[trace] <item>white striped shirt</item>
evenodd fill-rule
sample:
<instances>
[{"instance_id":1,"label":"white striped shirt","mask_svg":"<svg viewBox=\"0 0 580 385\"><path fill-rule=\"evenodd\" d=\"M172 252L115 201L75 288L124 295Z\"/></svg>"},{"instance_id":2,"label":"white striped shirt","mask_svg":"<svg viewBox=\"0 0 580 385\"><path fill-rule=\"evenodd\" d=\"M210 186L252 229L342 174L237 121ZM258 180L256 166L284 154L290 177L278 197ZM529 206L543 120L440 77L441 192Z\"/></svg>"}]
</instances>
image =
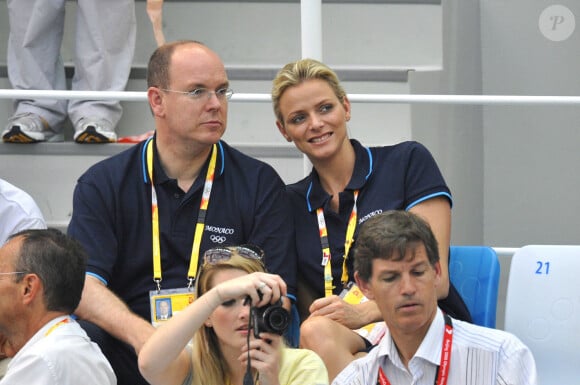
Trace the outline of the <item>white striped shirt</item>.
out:
<instances>
[{"instance_id":1,"label":"white striped shirt","mask_svg":"<svg viewBox=\"0 0 580 385\"><path fill-rule=\"evenodd\" d=\"M453 337L451 359L447 385L537 385L537 376L535 362L531 352L517 337L504 331L482 327L453 319ZM353 362L342 371L331 384L334 385L377 385L379 364L392 385L433 385L440 362L445 322L442 313L439 309L423 341L408 365L409 369L405 368L400 358L395 345L388 330L380 342L368 355Z\"/></svg>"}]
</instances>

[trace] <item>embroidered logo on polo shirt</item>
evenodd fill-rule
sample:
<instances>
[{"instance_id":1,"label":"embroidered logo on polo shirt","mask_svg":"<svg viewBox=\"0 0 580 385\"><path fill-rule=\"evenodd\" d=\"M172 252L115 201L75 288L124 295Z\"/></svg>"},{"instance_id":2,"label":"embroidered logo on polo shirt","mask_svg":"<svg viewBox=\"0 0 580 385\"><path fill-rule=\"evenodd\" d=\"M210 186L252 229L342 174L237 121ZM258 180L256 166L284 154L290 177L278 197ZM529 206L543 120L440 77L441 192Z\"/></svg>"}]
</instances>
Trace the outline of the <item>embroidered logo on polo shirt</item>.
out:
<instances>
[{"instance_id":1,"label":"embroidered logo on polo shirt","mask_svg":"<svg viewBox=\"0 0 580 385\"><path fill-rule=\"evenodd\" d=\"M358 222L359 225L371 218L382 213L383 211L382 209L378 209L360 218Z\"/></svg>"},{"instance_id":2,"label":"embroidered logo on polo shirt","mask_svg":"<svg viewBox=\"0 0 580 385\"><path fill-rule=\"evenodd\" d=\"M210 235L210 240L214 243L222 244L223 243L227 241L227 235L233 235L236 231L232 228L221 227L215 226L206 225L205 230L212 233L214 233Z\"/></svg>"}]
</instances>

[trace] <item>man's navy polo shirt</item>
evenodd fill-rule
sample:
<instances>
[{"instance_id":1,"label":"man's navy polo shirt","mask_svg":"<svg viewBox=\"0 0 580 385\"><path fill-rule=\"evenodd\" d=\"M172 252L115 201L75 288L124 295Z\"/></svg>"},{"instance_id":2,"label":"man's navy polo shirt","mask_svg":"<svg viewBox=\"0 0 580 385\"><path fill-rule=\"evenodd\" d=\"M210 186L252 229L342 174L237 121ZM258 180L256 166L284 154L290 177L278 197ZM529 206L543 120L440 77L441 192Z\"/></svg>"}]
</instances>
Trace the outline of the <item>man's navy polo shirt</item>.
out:
<instances>
[{"instance_id":1,"label":"man's navy polo shirt","mask_svg":"<svg viewBox=\"0 0 580 385\"><path fill-rule=\"evenodd\" d=\"M70 235L81 242L89 254L88 273L98 277L134 311L148 320L150 315L148 293L155 288L153 273L151 209L151 189L144 160L145 141L119 154L95 164L78 180L73 199L73 214L68 230ZM286 281L290 295L295 293L296 265L294 250L293 229L289 226L291 215L283 181L271 166L241 153L221 140L217 146L218 151L214 181L206 217L200 252L200 265L204 251L211 247L249 243L262 247L266 254L266 266L268 271L279 274ZM204 184L209 161L209 157L189 191L185 194L178 186L176 180L167 177L154 150L154 180L159 210L162 280L161 289L186 287L194 233Z\"/></svg>"},{"instance_id":2,"label":"man's navy polo shirt","mask_svg":"<svg viewBox=\"0 0 580 385\"><path fill-rule=\"evenodd\" d=\"M356 240L359 225L375 215L388 210L407 210L421 202L437 196L445 196L451 201L450 192L436 163L429 151L422 145L416 142L404 142L393 146L365 148L357 140L350 140L354 147L356 159L352 177L344 192L339 193L339 213L330 209L330 195L322 188L316 169L304 179L287 187L294 214L300 283L309 285L317 297L324 297L324 283L323 276L324 268L321 264L322 252L316 209L323 206L330 248L334 289L334 294L340 294L343 288L341 282L344 246L348 222L354 204L354 190L359 189L359 195L357 201L357 228L354 235ZM354 280L352 246L347 263L350 280Z\"/></svg>"}]
</instances>

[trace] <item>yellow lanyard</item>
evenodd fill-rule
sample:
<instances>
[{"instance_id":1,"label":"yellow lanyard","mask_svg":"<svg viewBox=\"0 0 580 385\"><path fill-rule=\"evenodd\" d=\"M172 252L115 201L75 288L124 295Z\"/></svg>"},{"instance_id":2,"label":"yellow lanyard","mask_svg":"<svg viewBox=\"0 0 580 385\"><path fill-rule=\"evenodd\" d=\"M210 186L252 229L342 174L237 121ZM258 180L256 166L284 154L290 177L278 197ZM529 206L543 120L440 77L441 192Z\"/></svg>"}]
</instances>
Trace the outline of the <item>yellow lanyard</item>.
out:
<instances>
[{"instance_id":1,"label":"yellow lanyard","mask_svg":"<svg viewBox=\"0 0 580 385\"><path fill-rule=\"evenodd\" d=\"M214 143L207 172L195 230L188 273L188 287L191 288L196 277L202 236L204 228L206 212L208 207L215 174L216 161L217 157L217 147ZM160 284L162 279L160 242L159 229L159 217L157 196L154 185L153 178L153 141L151 138L147 144L146 154L147 158L147 170L151 186L152 225L153 257L153 270L154 280L157 286L157 291L161 288Z\"/></svg>"},{"instance_id":2,"label":"yellow lanyard","mask_svg":"<svg viewBox=\"0 0 580 385\"><path fill-rule=\"evenodd\" d=\"M324 268L324 273L325 295L327 297L332 295L334 289L331 262L331 256L328 238L328 232L324 216L323 208L321 207L317 209L317 216L323 256L321 264ZM354 235L357 219L357 201L359 190L355 190L353 207L349 219L345 239L345 250L343 258L343 265L341 281L344 287L348 282L349 277L346 263L350 249L354 240Z\"/></svg>"}]
</instances>

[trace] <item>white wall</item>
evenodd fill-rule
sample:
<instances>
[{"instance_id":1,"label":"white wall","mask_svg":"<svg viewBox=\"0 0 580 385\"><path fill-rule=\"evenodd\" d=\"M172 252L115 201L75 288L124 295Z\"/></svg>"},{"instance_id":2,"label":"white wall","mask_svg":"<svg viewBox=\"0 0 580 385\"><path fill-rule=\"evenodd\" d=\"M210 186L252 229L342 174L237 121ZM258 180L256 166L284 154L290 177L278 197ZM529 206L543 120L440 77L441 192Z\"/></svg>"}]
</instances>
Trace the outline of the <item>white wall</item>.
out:
<instances>
[{"instance_id":1,"label":"white wall","mask_svg":"<svg viewBox=\"0 0 580 385\"><path fill-rule=\"evenodd\" d=\"M580 106L523 106L485 107L483 111L485 175L484 180L484 240L487 244L517 246L529 244L580 244L580 174L578 170L580 163ZM559 1L558 4L567 6L575 17L576 29L567 40L556 42L545 37L539 27L539 20L543 10L555 2L544 0L491 1L481 1L482 86L484 94L547 95L580 95L580 2L575 0ZM556 28L566 28L565 23Z\"/></svg>"}]
</instances>

